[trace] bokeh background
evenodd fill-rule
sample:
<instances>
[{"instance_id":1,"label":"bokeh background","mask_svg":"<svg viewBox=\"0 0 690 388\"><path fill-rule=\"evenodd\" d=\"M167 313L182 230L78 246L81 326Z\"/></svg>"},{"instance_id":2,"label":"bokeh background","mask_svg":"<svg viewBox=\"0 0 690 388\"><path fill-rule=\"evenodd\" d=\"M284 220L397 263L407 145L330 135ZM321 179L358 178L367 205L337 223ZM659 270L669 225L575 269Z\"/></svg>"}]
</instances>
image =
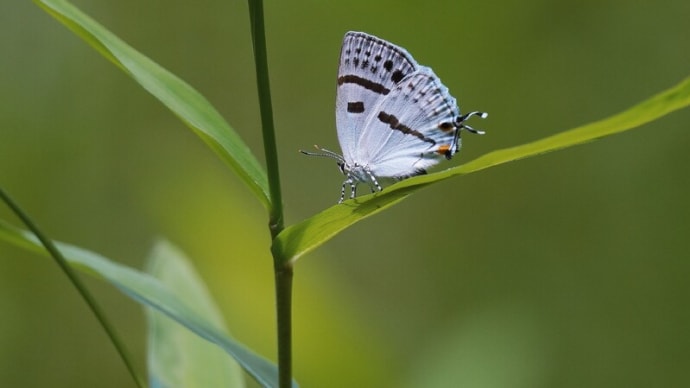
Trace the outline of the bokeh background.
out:
<instances>
[{"instance_id":1,"label":"bokeh background","mask_svg":"<svg viewBox=\"0 0 690 388\"><path fill-rule=\"evenodd\" d=\"M295 375L304 387L677 387L690 385L690 152L690 111L684 110L633 131L582 146L494 168L431 186L390 210L358 224L297 262L295 282ZM95 251L139 269L154 239L164 235L188 253L212 292L237 338L273 360L275 351L272 271L266 213L236 176L162 105L29 0L0 3L0 182L51 236ZM270 67L287 224L297 222L337 202L342 178L333 162L302 157L296 150L316 144L338 150L334 120L335 78L342 35L348 30L364 30L406 47L420 63L432 66L465 110L490 111L489 119L472 123L488 131L486 136L466 136L462 152L446 168L499 148L520 144L614 114L690 76L690 2L683 0L652 2L606 0L570 2L542 1L448 1L428 2L351 0L346 2L267 1L265 5ZM0 387L132 387L131 379L91 314L53 262L0 243ZM246 1L78 0L74 3L123 39L197 88L216 106L263 161ZM141 308L106 284L87 278L143 370L145 359L145 322ZM0 217L19 224L1 205Z\"/></svg>"}]
</instances>

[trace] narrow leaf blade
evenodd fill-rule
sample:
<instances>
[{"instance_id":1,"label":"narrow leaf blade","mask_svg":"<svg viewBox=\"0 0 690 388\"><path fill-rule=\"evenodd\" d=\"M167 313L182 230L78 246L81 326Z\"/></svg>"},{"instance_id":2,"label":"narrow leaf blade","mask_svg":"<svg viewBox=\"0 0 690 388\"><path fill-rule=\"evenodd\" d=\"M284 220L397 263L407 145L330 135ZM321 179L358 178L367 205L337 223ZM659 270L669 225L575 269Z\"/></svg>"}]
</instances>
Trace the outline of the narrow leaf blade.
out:
<instances>
[{"instance_id":1,"label":"narrow leaf blade","mask_svg":"<svg viewBox=\"0 0 690 388\"><path fill-rule=\"evenodd\" d=\"M267 207L270 202L268 192L268 183L266 175L260 164L240 137L213 106L198 92L188 84L131 47L98 23L65 0L33 0L43 9L96 49L102 55L121 69L166 106L191 129L234 170Z\"/></svg>"},{"instance_id":2,"label":"narrow leaf blade","mask_svg":"<svg viewBox=\"0 0 690 388\"><path fill-rule=\"evenodd\" d=\"M245 386L240 366L220 348L194 334L168 317L152 308L147 308L148 328L148 361L149 379L151 387L186 387L193 388L216 387L241 388ZM219 331L227 334L225 323L209 292L189 261L181 251L165 240L161 240L156 243L147 261L146 271L164 284L178 299L192 308L196 314L204 318Z\"/></svg>"},{"instance_id":3,"label":"narrow leaf blade","mask_svg":"<svg viewBox=\"0 0 690 388\"><path fill-rule=\"evenodd\" d=\"M650 98L620 113L599 121L556 134L530 143L489 153L465 164L432 174L414 177L394 184L378 193L358 197L327 209L312 217L287 228L277 236L273 243L272 249L276 257L280 257L287 261L294 261L327 241L338 233L357 222L399 202L414 192L426 186L455 176L467 174L509 162L546 153L584 143L631 129L660 118L674 111L690 105L690 77L677 85Z\"/></svg>"},{"instance_id":4,"label":"narrow leaf blade","mask_svg":"<svg viewBox=\"0 0 690 388\"><path fill-rule=\"evenodd\" d=\"M213 322L195 313L194 309L179 299L167 286L151 276L119 264L93 252L66 243L54 242L68 262L77 269L110 283L131 298L145 306L152 308L164 314L206 340L217 345L236 360L255 380L265 387L278 387L277 370L276 365L255 353L217 328ZM30 233L0 221L0 239L18 247L43 255L48 255L39 241ZM298 386L293 380L293 388Z\"/></svg>"}]
</instances>

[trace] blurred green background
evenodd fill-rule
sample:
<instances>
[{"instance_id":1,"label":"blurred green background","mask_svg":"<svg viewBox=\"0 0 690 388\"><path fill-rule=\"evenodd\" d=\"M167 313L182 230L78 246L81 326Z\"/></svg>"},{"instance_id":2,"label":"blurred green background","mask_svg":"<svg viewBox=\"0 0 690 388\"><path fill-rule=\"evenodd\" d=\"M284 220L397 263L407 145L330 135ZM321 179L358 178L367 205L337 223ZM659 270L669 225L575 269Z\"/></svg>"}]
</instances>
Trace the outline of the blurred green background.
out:
<instances>
[{"instance_id":1,"label":"blurred green background","mask_svg":"<svg viewBox=\"0 0 690 388\"><path fill-rule=\"evenodd\" d=\"M391 209L348 230L297 263L294 294L295 375L304 387L677 387L690 385L690 173L690 112L686 109L639 129L582 146L472 174L432 186ZM93 250L139 269L155 237L163 235L187 251L223 310L231 331L243 342L273 360L275 351L272 271L266 213L237 177L163 106L92 49L28 0L0 3L0 185L11 193L52 237ZM421 64L431 66L466 110L490 111L489 119L473 124L488 131L486 136L465 136L464 149L446 168L500 148L524 143L616 113L690 76L690 2L684 0L653 2L603 1L452 1L430 2L314 1L265 3L270 68L287 225L305 218L337 202L342 178L333 162L302 157L296 150L316 144L338 150L334 120L335 81L341 38L347 30L364 30L407 48ZM0 243L0 387L124 387L134 385L103 332L54 263ZM263 159L246 1L79 0L74 3L123 39L194 86L214 104L261 159ZM143 370L145 359L145 323L141 307L102 282L87 278ZM3 206L0 217L18 223Z\"/></svg>"}]
</instances>

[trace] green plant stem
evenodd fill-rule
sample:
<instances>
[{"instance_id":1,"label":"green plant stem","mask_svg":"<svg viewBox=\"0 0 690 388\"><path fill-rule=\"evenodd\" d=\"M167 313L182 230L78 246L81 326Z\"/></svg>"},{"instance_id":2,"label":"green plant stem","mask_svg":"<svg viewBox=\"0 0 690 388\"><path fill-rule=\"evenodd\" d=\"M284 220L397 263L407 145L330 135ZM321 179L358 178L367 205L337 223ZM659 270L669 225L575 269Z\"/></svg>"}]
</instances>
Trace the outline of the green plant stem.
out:
<instances>
[{"instance_id":1,"label":"green plant stem","mask_svg":"<svg viewBox=\"0 0 690 388\"><path fill-rule=\"evenodd\" d=\"M85 301L103 328L107 335L119 354L130 374L139 388L142 388L146 386L143 379L138 375L122 341L118 337L114 329L94 298L77 275L69 265L64 257L49 238L41 232L37 226L19 206L5 191L0 188L0 197L27 227L38 239L68 278Z\"/></svg>"},{"instance_id":2,"label":"green plant stem","mask_svg":"<svg viewBox=\"0 0 690 388\"><path fill-rule=\"evenodd\" d=\"M293 269L291 263L277 265L275 272L276 302L278 341L278 352L279 388L287 388L291 387L292 361L291 347L292 339L291 311L292 307L292 291Z\"/></svg>"},{"instance_id":3,"label":"green plant stem","mask_svg":"<svg viewBox=\"0 0 690 388\"><path fill-rule=\"evenodd\" d=\"M270 226L272 238L276 237L284 227L278 156L272 111L269 77L268 70L266 44L262 0L249 0L249 3L257 82L262 128L262 133L269 185L269 193L271 198L270 219Z\"/></svg>"},{"instance_id":4,"label":"green plant stem","mask_svg":"<svg viewBox=\"0 0 690 388\"><path fill-rule=\"evenodd\" d=\"M255 60L257 83L262 124L262 131L269 186L269 191L271 202L269 220L269 226L273 240L284 228L284 224L277 147L272 112L263 11L263 5L262 0L248 0L250 16L251 31ZM276 301L279 388L287 388L292 386L292 352L291 305L293 270L292 263L273 253L274 265Z\"/></svg>"}]
</instances>

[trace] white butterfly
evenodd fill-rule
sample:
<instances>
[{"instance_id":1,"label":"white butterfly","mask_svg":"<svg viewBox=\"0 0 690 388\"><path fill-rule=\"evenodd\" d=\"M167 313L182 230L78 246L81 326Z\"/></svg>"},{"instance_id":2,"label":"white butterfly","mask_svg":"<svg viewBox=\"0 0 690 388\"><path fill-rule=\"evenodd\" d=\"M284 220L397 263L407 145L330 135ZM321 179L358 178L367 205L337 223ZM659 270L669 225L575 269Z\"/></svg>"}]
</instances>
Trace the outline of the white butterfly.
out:
<instances>
[{"instance_id":1,"label":"white butterfly","mask_svg":"<svg viewBox=\"0 0 690 388\"><path fill-rule=\"evenodd\" d=\"M343 155L316 146L322 153L301 152L308 155L329 157L337 160L340 169L347 177L342 186L339 204L344 200L346 184L351 186L351 198L355 197L357 183L367 183L373 192L382 190L377 178L390 178L398 180L425 173L427 169L443 159L450 159L461 147L460 131L464 129L476 134L485 134L464 124L469 117L477 115L484 119L488 113L474 111L461 116L456 101L430 68L418 64L406 50L379 38L362 32L347 32L344 38L341 51L337 82L336 119L338 137Z\"/></svg>"}]
</instances>

